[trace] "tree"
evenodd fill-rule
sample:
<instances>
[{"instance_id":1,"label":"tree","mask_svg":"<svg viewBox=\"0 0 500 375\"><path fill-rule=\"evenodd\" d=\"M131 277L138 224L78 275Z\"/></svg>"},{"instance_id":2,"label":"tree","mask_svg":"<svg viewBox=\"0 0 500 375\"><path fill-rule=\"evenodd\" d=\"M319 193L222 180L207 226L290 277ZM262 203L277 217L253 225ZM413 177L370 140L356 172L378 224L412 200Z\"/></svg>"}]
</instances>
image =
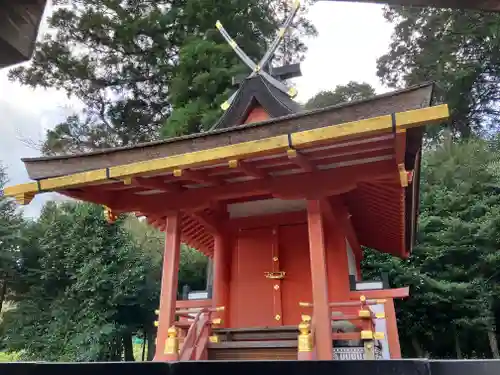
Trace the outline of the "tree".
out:
<instances>
[{"instance_id":1,"label":"tree","mask_svg":"<svg viewBox=\"0 0 500 375\"><path fill-rule=\"evenodd\" d=\"M401 87L428 81L436 81L440 87L436 92L436 100L450 104L451 112L451 128L455 136L466 137L484 132L488 128L497 128L496 121L499 113L497 103L500 96L500 56L498 28L500 24L499 14L445 9L397 7L386 7L385 18L396 25L389 51L378 60L378 75L384 83L392 87Z\"/></svg>"},{"instance_id":2,"label":"tree","mask_svg":"<svg viewBox=\"0 0 500 375\"><path fill-rule=\"evenodd\" d=\"M153 326L154 312L158 302L150 297L157 295L157 285L148 278L149 259L139 252L120 223L109 224L105 221L100 207L87 204L64 203L59 205L51 204L46 205L38 222L31 223L26 229L30 231L21 249L18 261L19 284L15 293L16 309L5 313L5 327L4 342L11 351L23 350L25 359L67 361L126 360L133 360L132 347L132 334L140 329Z\"/></svg>"},{"instance_id":3,"label":"tree","mask_svg":"<svg viewBox=\"0 0 500 375\"><path fill-rule=\"evenodd\" d=\"M124 227L131 235L139 249L146 254L153 260L155 276L156 280L160 281L164 250L165 238L164 233L133 216L128 216L124 223ZM178 292L181 293L183 285L187 285L193 290L204 290L206 286L206 275L208 258L197 250L182 244L181 249L179 271ZM159 291L159 283L158 285L158 293Z\"/></svg>"},{"instance_id":4,"label":"tree","mask_svg":"<svg viewBox=\"0 0 500 375\"><path fill-rule=\"evenodd\" d=\"M19 212L17 212L14 202L1 194L3 188L7 182L7 176L4 169L0 164L0 314L6 300L10 285L13 280L13 275L15 267L17 254L21 240L20 232L23 221Z\"/></svg>"},{"instance_id":5,"label":"tree","mask_svg":"<svg viewBox=\"0 0 500 375\"><path fill-rule=\"evenodd\" d=\"M339 85L332 91L322 91L317 94L306 103L306 108L309 109L322 108L339 104L371 98L375 95L375 89L370 85L366 83L360 83L352 81L345 85Z\"/></svg>"},{"instance_id":6,"label":"tree","mask_svg":"<svg viewBox=\"0 0 500 375\"><path fill-rule=\"evenodd\" d=\"M198 132L210 129L222 114L220 106L230 95L232 77L249 71L226 41L221 36L215 26L216 18L221 14L214 14L210 5L204 8L200 6L198 15L201 30L205 30L205 35L188 38L179 51L179 63L174 69L169 98L174 110L162 130L163 135L167 137ZM224 26L243 50L256 62L261 58L280 24L288 13L288 0L275 0L257 4L245 2L244 11L240 10L242 5L237 2L225 3L226 13L231 18L222 22ZM274 63L289 63L302 60L306 47L302 41L302 37L316 35L316 31L304 15L310 0L305 5L277 51Z\"/></svg>"},{"instance_id":7,"label":"tree","mask_svg":"<svg viewBox=\"0 0 500 375\"><path fill-rule=\"evenodd\" d=\"M397 304L401 342L407 356L428 356L440 358L467 357L489 357L498 355L495 318L499 314L494 302L498 299L498 268L500 258L497 251L499 229L500 197L497 192L499 179L488 166L499 158L497 141L474 140L453 144L449 140L425 153L422 170L420 223L416 246L409 260L404 261L370 251L366 252L364 272L372 278L374 270L388 271L395 286L409 285L411 297Z\"/></svg>"},{"instance_id":8,"label":"tree","mask_svg":"<svg viewBox=\"0 0 500 375\"><path fill-rule=\"evenodd\" d=\"M207 107L207 100L215 110L214 98L226 92L230 84L227 74L218 77L218 71L232 70L238 59L233 55L227 59L214 56L221 50L213 46L225 43L214 27L216 20L220 20L248 54L253 57L260 57L282 18L281 0L223 1L176 0L156 1L88 0L84 2L76 0L57 0L54 12L49 19L50 30L37 45L31 64L13 69L10 73L11 78L31 87L49 87L61 89L83 102L86 111L70 117L48 133L42 151L46 154L64 154L110 147L125 146L160 138L160 131L172 112L172 106L181 112L168 127L170 135L201 130L197 124ZM301 53L306 49L295 34L290 43ZM209 90L198 104L189 104L205 90ZM203 125L216 116L212 113L202 120ZM308 25L303 16L298 25ZM215 62L214 66L207 66L206 61ZM210 52L206 59L204 52ZM190 95L185 98L186 89Z\"/></svg>"}]
</instances>

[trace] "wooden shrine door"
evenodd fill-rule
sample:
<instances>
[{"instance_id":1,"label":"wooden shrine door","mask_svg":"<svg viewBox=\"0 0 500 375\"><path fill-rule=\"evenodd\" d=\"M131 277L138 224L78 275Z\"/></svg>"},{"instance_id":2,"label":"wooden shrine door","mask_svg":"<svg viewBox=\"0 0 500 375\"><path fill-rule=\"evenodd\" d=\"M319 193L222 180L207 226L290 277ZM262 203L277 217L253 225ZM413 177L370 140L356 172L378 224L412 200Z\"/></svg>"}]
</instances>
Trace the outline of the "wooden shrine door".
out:
<instances>
[{"instance_id":1,"label":"wooden shrine door","mask_svg":"<svg viewBox=\"0 0 500 375\"><path fill-rule=\"evenodd\" d=\"M279 276L279 268L276 259L279 259L276 228L265 227L254 229L243 229L238 232L234 251L231 288L230 318L231 326L235 328L256 327L273 327L282 325L281 292L279 284L281 280L271 278Z\"/></svg>"},{"instance_id":2,"label":"wooden shrine door","mask_svg":"<svg viewBox=\"0 0 500 375\"><path fill-rule=\"evenodd\" d=\"M230 313L230 325L234 328L257 327L274 327L284 325L299 325L301 313L310 313L299 308L299 301L312 302L311 277L309 255L309 247L307 225L303 224L287 225L254 229L247 229L239 231L234 252L232 275Z\"/></svg>"}]
</instances>

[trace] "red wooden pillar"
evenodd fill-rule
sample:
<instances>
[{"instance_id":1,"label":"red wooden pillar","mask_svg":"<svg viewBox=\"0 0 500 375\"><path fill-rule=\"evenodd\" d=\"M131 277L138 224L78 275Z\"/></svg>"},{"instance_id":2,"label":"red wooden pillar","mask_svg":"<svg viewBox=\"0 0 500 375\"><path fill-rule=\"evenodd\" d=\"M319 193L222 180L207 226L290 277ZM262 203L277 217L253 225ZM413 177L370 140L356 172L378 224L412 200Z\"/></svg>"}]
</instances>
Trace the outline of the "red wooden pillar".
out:
<instances>
[{"instance_id":1,"label":"red wooden pillar","mask_svg":"<svg viewBox=\"0 0 500 375\"><path fill-rule=\"evenodd\" d=\"M168 329L174 324L177 297L180 251L180 212L168 213L166 218L165 237L165 245L163 263L159 315L157 337L156 351L154 361L165 361L170 358L165 352L165 346L168 335Z\"/></svg>"},{"instance_id":2,"label":"red wooden pillar","mask_svg":"<svg viewBox=\"0 0 500 375\"><path fill-rule=\"evenodd\" d=\"M390 358L393 359L401 359L401 351L398 330L397 325L397 321L394 304L394 300L392 298L388 298L384 304L384 308L386 319L387 341L389 346Z\"/></svg>"},{"instance_id":3,"label":"red wooden pillar","mask_svg":"<svg viewBox=\"0 0 500 375\"><path fill-rule=\"evenodd\" d=\"M221 326L227 327L227 312L229 300L228 301L229 293L229 266L228 262L229 254L228 241L221 232L214 235L214 236L213 277L213 294L212 299L213 303L213 307L224 307L223 311L218 312L218 316L223 320Z\"/></svg>"},{"instance_id":4,"label":"red wooden pillar","mask_svg":"<svg viewBox=\"0 0 500 375\"><path fill-rule=\"evenodd\" d=\"M333 358L332 339L331 316L328 297L328 281L326 264L324 224L324 218L322 212L322 202L318 200L309 200L307 206L310 255L310 260L312 283L313 309L313 321L315 333L315 343L317 360L330 360Z\"/></svg>"}]
</instances>

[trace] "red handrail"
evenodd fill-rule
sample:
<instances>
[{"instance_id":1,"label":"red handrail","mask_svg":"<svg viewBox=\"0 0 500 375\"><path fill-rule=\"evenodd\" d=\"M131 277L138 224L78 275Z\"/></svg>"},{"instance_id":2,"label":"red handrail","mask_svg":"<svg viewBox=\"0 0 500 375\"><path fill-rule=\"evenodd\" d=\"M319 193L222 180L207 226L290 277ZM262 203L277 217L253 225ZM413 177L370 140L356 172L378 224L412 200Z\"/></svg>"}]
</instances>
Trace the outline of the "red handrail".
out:
<instances>
[{"instance_id":1,"label":"red handrail","mask_svg":"<svg viewBox=\"0 0 500 375\"><path fill-rule=\"evenodd\" d=\"M181 349L179 355L179 360L200 360L208 343L209 331L211 320L211 314L217 310L217 308L205 308L198 310L190 326L186 335ZM181 315L185 313L184 310Z\"/></svg>"}]
</instances>

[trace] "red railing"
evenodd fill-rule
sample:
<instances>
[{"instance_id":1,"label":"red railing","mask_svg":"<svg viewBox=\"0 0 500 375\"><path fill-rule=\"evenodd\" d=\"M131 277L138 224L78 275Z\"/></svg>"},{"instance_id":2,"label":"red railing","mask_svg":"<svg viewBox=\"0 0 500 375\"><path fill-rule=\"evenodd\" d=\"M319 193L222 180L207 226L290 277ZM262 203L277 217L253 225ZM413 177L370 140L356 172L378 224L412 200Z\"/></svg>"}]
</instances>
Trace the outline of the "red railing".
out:
<instances>
[{"instance_id":1,"label":"red railing","mask_svg":"<svg viewBox=\"0 0 500 375\"><path fill-rule=\"evenodd\" d=\"M180 319L176 322L176 326L180 332L179 337L179 341L181 345L178 356L178 360L182 361L207 359L207 346L212 329L213 319L213 313L217 311L221 311L222 308L210 308L204 307L200 308L193 306L190 308L177 310L176 314Z\"/></svg>"},{"instance_id":2,"label":"red railing","mask_svg":"<svg viewBox=\"0 0 500 375\"><path fill-rule=\"evenodd\" d=\"M329 304L332 313L331 322L338 322L343 321L351 323L357 330L353 332L345 332L340 328L335 329L332 324L332 341L346 341L357 340L362 341L365 348L365 354L368 358L368 351L373 348L373 340L383 339L383 334L375 332L375 319L385 319L384 313L379 314L372 311L368 306L386 303L385 300L368 299L361 297L359 301L335 302ZM314 324L309 316L305 315L299 327L299 347L298 360L311 360L315 358ZM304 346L301 350L300 343L301 340L307 341L305 337L310 334L311 347L308 351ZM301 302L300 306L306 308L313 308L313 304ZM304 324L308 325L309 329L301 328Z\"/></svg>"}]
</instances>

